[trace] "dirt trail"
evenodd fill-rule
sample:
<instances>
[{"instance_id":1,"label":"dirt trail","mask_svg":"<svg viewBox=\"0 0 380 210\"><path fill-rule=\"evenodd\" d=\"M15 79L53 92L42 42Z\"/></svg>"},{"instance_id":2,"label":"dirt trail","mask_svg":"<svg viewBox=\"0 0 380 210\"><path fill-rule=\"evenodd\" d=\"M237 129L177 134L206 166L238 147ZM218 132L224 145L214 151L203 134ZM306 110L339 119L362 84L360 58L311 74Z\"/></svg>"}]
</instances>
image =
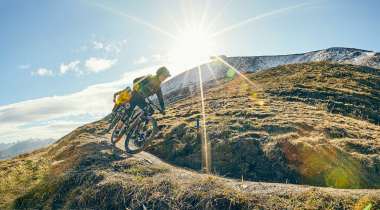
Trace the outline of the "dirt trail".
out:
<instances>
[{"instance_id":1,"label":"dirt trail","mask_svg":"<svg viewBox=\"0 0 380 210\"><path fill-rule=\"evenodd\" d=\"M29 157L11 160L2 164L8 164L4 170L12 171L21 169L17 165L11 164L12 161L23 162L30 158L37 159L45 158L45 162L38 161L38 164L45 163L46 169L44 173L39 175L38 183L24 187L17 193L8 192L8 196L1 200L0 209L135 209L363 209L369 205L373 205L373 209L380 209L380 190L350 190L307 186L303 185L257 182L234 179L187 169L170 164L147 152L131 155L125 152L123 142L119 142L116 146L110 143L110 133L101 133L109 125L105 119L81 127L62 138L49 148L32 154ZM30 168L22 168L21 175L26 172L35 173L34 165Z\"/></svg>"},{"instance_id":2,"label":"dirt trail","mask_svg":"<svg viewBox=\"0 0 380 210\"><path fill-rule=\"evenodd\" d=\"M126 153L121 155L126 158L130 158L145 161L153 165L170 167L172 175L177 179L186 184L190 180L199 179L209 176L220 179L222 181L226 184L244 193L249 193L267 195L271 195L284 196L292 194L297 194L308 191L318 191L333 196L348 196L352 198L357 199L367 195L380 196L380 189L342 189L318 187L313 186L289 184L274 183L256 182L249 181L238 179L234 179L222 177L212 174L202 173L172 165L149 153L143 151L143 152L133 155L129 154L125 151L124 144L125 136L115 145ZM111 132L103 135L97 136L97 140L104 141L110 141L111 136Z\"/></svg>"}]
</instances>

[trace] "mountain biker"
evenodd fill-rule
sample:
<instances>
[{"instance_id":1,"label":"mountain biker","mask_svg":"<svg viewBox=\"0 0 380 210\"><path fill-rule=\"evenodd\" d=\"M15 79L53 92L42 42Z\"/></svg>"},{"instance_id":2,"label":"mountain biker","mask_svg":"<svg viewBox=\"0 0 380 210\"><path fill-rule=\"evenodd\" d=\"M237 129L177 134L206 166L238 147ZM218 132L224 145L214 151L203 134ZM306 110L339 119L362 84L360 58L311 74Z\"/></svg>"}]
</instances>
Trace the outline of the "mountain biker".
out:
<instances>
[{"instance_id":1,"label":"mountain biker","mask_svg":"<svg viewBox=\"0 0 380 210\"><path fill-rule=\"evenodd\" d=\"M136 106L138 106L141 108L145 107L147 104L145 101L145 99L152 95L156 94L160 104L161 109L163 110L163 114L166 114L163 100L161 87L161 83L171 76L170 73L166 67L160 67L156 72L155 76L150 75L150 74L142 77L136 78L133 82L133 87L132 96L129 101L125 106L126 107L126 111L118 125L113 137L118 138L121 129L129 117Z\"/></svg>"},{"instance_id":2,"label":"mountain biker","mask_svg":"<svg viewBox=\"0 0 380 210\"><path fill-rule=\"evenodd\" d=\"M130 87L126 87L124 90L117 92L114 94L114 98L113 100L115 104L112 110L110 121L111 121L115 113L115 112L119 106L124 105L128 102L132 95L131 96L131 92L132 92ZM118 96L119 94L119 96L116 102L116 96Z\"/></svg>"}]
</instances>

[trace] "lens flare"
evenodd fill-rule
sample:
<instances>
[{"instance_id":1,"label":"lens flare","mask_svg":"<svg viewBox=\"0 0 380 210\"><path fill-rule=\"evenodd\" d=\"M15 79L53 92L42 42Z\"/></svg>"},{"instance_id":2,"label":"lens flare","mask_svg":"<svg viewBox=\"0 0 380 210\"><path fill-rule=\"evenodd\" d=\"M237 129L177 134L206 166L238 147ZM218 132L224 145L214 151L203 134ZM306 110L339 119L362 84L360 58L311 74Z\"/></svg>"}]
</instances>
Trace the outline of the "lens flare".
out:
<instances>
[{"instance_id":1,"label":"lens flare","mask_svg":"<svg viewBox=\"0 0 380 210\"><path fill-rule=\"evenodd\" d=\"M181 43L181 45L174 48L179 48L179 52L175 52L177 58L183 58L184 62L194 61L194 57L199 60L206 53L213 55L218 59L211 65L218 65L225 64L229 69L227 72L227 78L233 78L238 76L230 87L229 86L230 92L233 88L237 91L250 91L250 87L253 86L256 91L260 93L260 98L264 98L265 95L269 95L263 92L259 84L248 78L242 73L214 53L205 47L212 45L206 41L213 37L253 21L285 11L310 4L308 3L288 7L267 13L230 26L210 35L206 35L208 31L227 8L232 1L230 0L208 26L202 32L202 28L210 5L211 0L207 0L207 4L205 9L199 29L196 27L193 4L190 0L190 8L192 17L193 27L190 27L190 19L187 18L186 11L185 1L181 0L182 11L184 16L185 28L188 28L188 33L180 29L181 24L177 24L175 20L166 9L160 1L160 3L176 28L177 28L184 38L181 39L173 35L174 34L123 12L94 2L87 2L89 3L128 18L157 31ZM205 155L205 165L207 170L210 170L211 164L211 148L207 141L205 105L203 91L202 77L200 65L198 64L199 79L200 85L201 108L203 129L201 131L204 135L202 149ZM342 172L347 174L347 170L338 170L330 173L331 180L327 179L326 184L331 184L335 180L339 180L339 186L344 186L354 179L345 175L343 177ZM255 91L249 95L256 100L257 97L257 93ZM258 102L260 106L264 106L264 99L260 99ZM188 72L184 79L184 83L186 82ZM190 92L192 93L192 90L189 85ZM120 140L117 144L122 144ZM210 67L210 73L213 73Z\"/></svg>"},{"instance_id":2,"label":"lens flare","mask_svg":"<svg viewBox=\"0 0 380 210\"><path fill-rule=\"evenodd\" d=\"M243 21L232 26L226 28L213 34L206 38L211 38L217 35L230 30L234 28L238 27L253 21L260 19L264 17L270 16L281 12L289 10L300 7L312 4L317 2L312 2L308 3L305 3L288 7L277 10L263 14L247 20Z\"/></svg>"},{"instance_id":3,"label":"lens flare","mask_svg":"<svg viewBox=\"0 0 380 210\"><path fill-rule=\"evenodd\" d=\"M227 72L227 76L230 77L230 78L235 76L235 71L231 69L230 68Z\"/></svg>"},{"instance_id":4,"label":"lens flare","mask_svg":"<svg viewBox=\"0 0 380 210\"><path fill-rule=\"evenodd\" d=\"M240 85L240 90L243 91L247 91L249 89L249 85L246 83L244 83Z\"/></svg>"},{"instance_id":5,"label":"lens flare","mask_svg":"<svg viewBox=\"0 0 380 210\"><path fill-rule=\"evenodd\" d=\"M200 65L198 65L198 69L200 84L200 88L201 104L203 123L203 130L202 130L204 134L203 142L204 142L203 146L204 148L205 158L204 163L205 161L205 167L208 172L209 170L210 165L209 163L211 159L211 158L209 155L208 147L209 147L208 143L207 142L206 121L205 110L204 98L203 91L202 77Z\"/></svg>"},{"instance_id":6,"label":"lens flare","mask_svg":"<svg viewBox=\"0 0 380 210\"><path fill-rule=\"evenodd\" d=\"M313 145L301 143L293 143L289 141L285 141L281 146L288 165L295 170L301 175L302 182L306 184L339 188L345 188L356 189L365 187L366 180L375 179L368 174L364 174L362 165L343 151L333 145L325 144L321 144Z\"/></svg>"}]
</instances>

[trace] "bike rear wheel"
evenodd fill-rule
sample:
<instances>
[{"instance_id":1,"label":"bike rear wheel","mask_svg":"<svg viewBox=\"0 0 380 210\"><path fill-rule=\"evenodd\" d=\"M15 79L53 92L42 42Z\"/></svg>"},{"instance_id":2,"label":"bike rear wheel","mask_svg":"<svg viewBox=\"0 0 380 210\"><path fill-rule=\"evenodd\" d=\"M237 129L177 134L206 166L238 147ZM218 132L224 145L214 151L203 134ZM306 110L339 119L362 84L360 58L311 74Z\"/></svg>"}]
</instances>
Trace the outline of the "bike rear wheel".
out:
<instances>
[{"instance_id":1,"label":"bike rear wheel","mask_svg":"<svg viewBox=\"0 0 380 210\"><path fill-rule=\"evenodd\" d=\"M125 148L128 153L132 154L136 154L146 149L153 140L157 132L157 123L156 121L153 117L147 116L143 118L139 118L140 122L135 125L130 131L127 136L125 142Z\"/></svg>"},{"instance_id":2,"label":"bike rear wheel","mask_svg":"<svg viewBox=\"0 0 380 210\"><path fill-rule=\"evenodd\" d=\"M115 115L111 121L110 125L109 126L106 130L106 132L110 131L116 124L119 120L120 117L119 114L115 114Z\"/></svg>"},{"instance_id":3,"label":"bike rear wheel","mask_svg":"<svg viewBox=\"0 0 380 210\"><path fill-rule=\"evenodd\" d=\"M115 144L122 138L125 133L124 127L121 129L119 134L118 138L115 138L114 136L117 129L117 126L115 126L115 128L113 130L111 137L111 143ZM115 121L118 122L119 122L119 120Z\"/></svg>"}]
</instances>

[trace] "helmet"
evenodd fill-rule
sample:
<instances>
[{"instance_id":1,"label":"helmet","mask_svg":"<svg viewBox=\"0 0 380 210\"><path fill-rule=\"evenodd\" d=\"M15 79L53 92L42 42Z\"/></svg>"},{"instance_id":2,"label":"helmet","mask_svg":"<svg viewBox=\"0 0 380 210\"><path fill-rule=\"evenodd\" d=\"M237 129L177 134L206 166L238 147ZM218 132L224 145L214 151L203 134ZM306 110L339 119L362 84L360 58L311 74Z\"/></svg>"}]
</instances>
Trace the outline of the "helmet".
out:
<instances>
[{"instance_id":1,"label":"helmet","mask_svg":"<svg viewBox=\"0 0 380 210\"><path fill-rule=\"evenodd\" d=\"M162 67L158 69L156 73L158 77L160 75L161 75L166 78L171 77L170 73L166 67Z\"/></svg>"},{"instance_id":2,"label":"helmet","mask_svg":"<svg viewBox=\"0 0 380 210\"><path fill-rule=\"evenodd\" d=\"M130 92L131 92L131 88L128 86L124 89L127 90Z\"/></svg>"}]
</instances>

